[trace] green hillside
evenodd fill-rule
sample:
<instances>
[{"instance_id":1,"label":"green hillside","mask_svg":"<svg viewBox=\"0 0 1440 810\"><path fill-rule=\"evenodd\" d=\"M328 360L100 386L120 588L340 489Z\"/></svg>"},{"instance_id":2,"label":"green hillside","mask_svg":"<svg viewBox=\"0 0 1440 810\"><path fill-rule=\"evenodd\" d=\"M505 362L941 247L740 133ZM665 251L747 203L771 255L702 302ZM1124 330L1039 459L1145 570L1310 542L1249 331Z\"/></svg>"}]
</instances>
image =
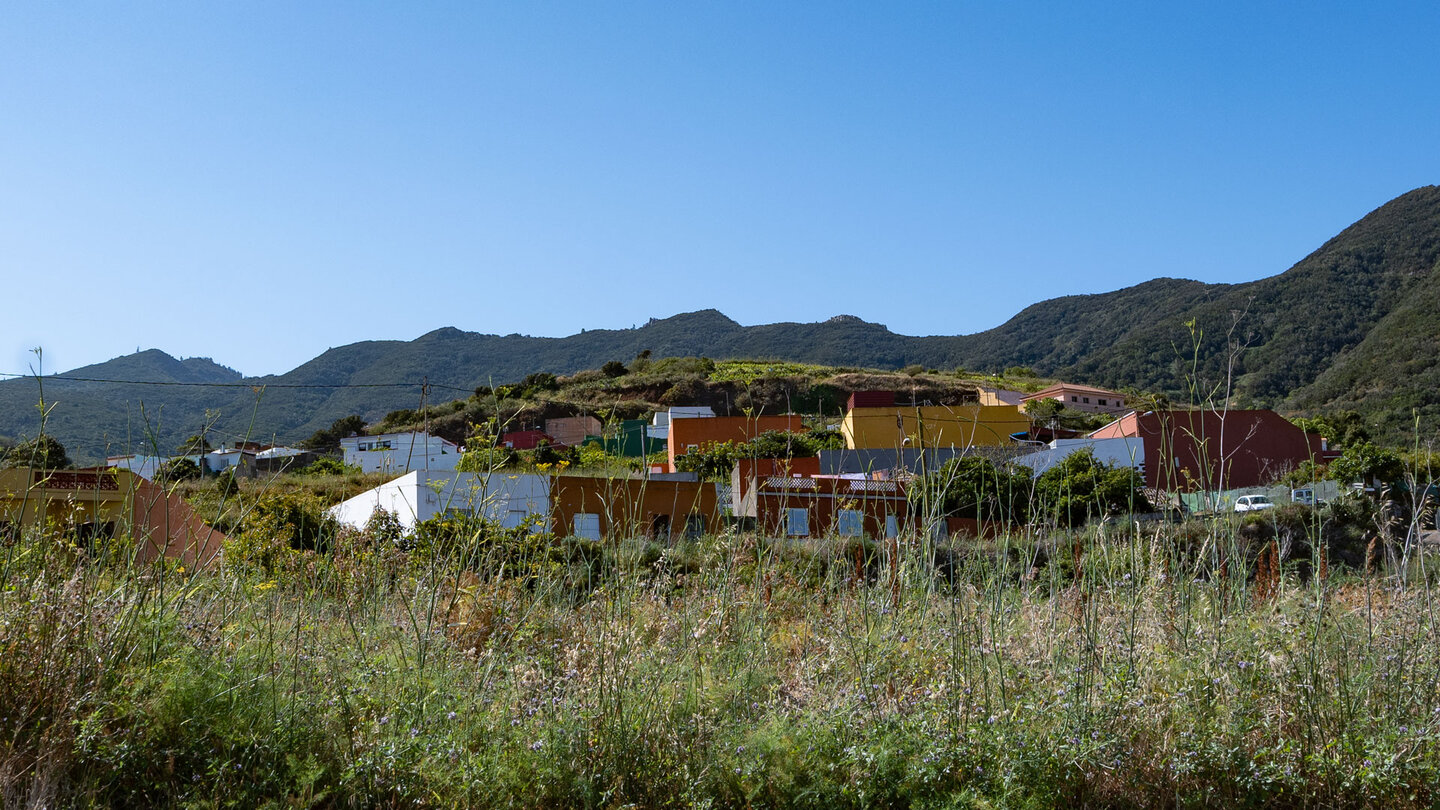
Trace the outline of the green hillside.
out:
<instances>
[{"instance_id":1,"label":"green hillside","mask_svg":"<svg viewBox=\"0 0 1440 810\"><path fill-rule=\"evenodd\" d=\"M563 338L489 335L443 327L410 341L369 341L333 348L286 374L247 379L206 359L177 360L154 349L70 372L67 376L131 381L124 383L46 381L49 429L84 459L153 445L165 450L208 423L220 435L249 435L294 442L352 412L374 421L391 411L419 406L422 381L431 383L431 401L453 400L480 385L514 382L534 372L569 374L648 352L654 357L749 358L892 370L912 366L992 372L1023 365L1044 376L1159 392L1186 402L1199 391L1230 390L1237 403L1311 412L1353 408L1391 437L1411 430L1416 412L1427 435L1440 429L1440 326L1434 314L1440 296L1440 187L1426 186L1403 195L1370 213L1280 275L1232 286L1163 277L1118 291L1058 298L1031 305L997 328L967 336L914 337L847 315L820 322L742 326L714 309L654 320L636 329L586 331ZM39 390L34 380L0 381L0 436L28 437L37 430Z\"/></svg>"}]
</instances>

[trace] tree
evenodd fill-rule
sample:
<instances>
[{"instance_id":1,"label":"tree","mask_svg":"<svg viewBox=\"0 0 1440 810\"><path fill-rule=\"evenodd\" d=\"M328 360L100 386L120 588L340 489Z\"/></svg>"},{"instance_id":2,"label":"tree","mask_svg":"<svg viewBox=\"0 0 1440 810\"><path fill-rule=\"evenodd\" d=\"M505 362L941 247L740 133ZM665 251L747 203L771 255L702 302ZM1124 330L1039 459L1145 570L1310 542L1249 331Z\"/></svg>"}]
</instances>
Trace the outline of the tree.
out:
<instances>
[{"instance_id":1,"label":"tree","mask_svg":"<svg viewBox=\"0 0 1440 810\"><path fill-rule=\"evenodd\" d=\"M536 372L526 376L519 385L519 397L524 398L532 397L536 394L556 390L558 386L558 379L554 374L543 372Z\"/></svg>"},{"instance_id":2,"label":"tree","mask_svg":"<svg viewBox=\"0 0 1440 810\"><path fill-rule=\"evenodd\" d=\"M71 462L63 445L52 436L42 434L38 438L18 443L8 451L0 465L7 468L26 467L49 470L67 468L71 466Z\"/></svg>"},{"instance_id":3,"label":"tree","mask_svg":"<svg viewBox=\"0 0 1440 810\"><path fill-rule=\"evenodd\" d=\"M338 459L327 457L317 458L313 463L297 470L297 474L318 476L325 475L341 475L359 472L359 467L345 464Z\"/></svg>"},{"instance_id":4,"label":"tree","mask_svg":"<svg viewBox=\"0 0 1440 810\"><path fill-rule=\"evenodd\" d=\"M626 375L629 371L622 362L616 360L612 360L605 363L601 368L601 372L608 378L615 378Z\"/></svg>"},{"instance_id":5,"label":"tree","mask_svg":"<svg viewBox=\"0 0 1440 810\"><path fill-rule=\"evenodd\" d=\"M1370 441L1371 435L1362 416L1354 410L1346 410L1327 416L1304 417L1291 420L1305 432L1322 436L1328 439L1332 447L1338 449L1366 443Z\"/></svg>"},{"instance_id":6,"label":"tree","mask_svg":"<svg viewBox=\"0 0 1440 810\"><path fill-rule=\"evenodd\" d=\"M1096 429L1108 423L1109 417L1068 408L1061 401L1051 398L1032 400L1025 405L1025 412L1032 425L1039 427L1057 427L1070 430L1085 431Z\"/></svg>"},{"instance_id":7,"label":"tree","mask_svg":"<svg viewBox=\"0 0 1440 810\"><path fill-rule=\"evenodd\" d=\"M177 448L177 453L181 455L202 455L211 451L213 448L203 433L192 435L183 441Z\"/></svg>"},{"instance_id":8,"label":"tree","mask_svg":"<svg viewBox=\"0 0 1440 810\"><path fill-rule=\"evenodd\" d=\"M1137 511L1149 511L1151 507L1142 490L1143 480L1138 471L1128 467L1116 467L1101 463L1088 448L1071 454L1039 476L1035 481L1034 516L1053 519L1060 526L1074 526L1082 524L1091 517Z\"/></svg>"},{"instance_id":9,"label":"tree","mask_svg":"<svg viewBox=\"0 0 1440 810\"><path fill-rule=\"evenodd\" d=\"M939 516L1022 522L1027 514L1031 495L1032 481L1028 470L1015 470L998 466L982 456L967 456L949 460L937 470L928 474L910 489L910 498Z\"/></svg>"},{"instance_id":10,"label":"tree","mask_svg":"<svg viewBox=\"0 0 1440 810\"><path fill-rule=\"evenodd\" d=\"M1369 441L1347 446L1339 458L1330 463L1328 470L1331 478L1342 483L1362 482L1370 487L1378 483L1393 483L1399 480L1404 473L1404 465L1400 456L1393 451L1378 447Z\"/></svg>"},{"instance_id":11,"label":"tree","mask_svg":"<svg viewBox=\"0 0 1440 810\"><path fill-rule=\"evenodd\" d=\"M329 428L318 430L309 438L301 442L301 446L306 449L322 452L329 452L338 451L340 447L340 440L360 433L364 430L366 423L364 419L357 415L351 415L335 420Z\"/></svg>"},{"instance_id":12,"label":"tree","mask_svg":"<svg viewBox=\"0 0 1440 810\"><path fill-rule=\"evenodd\" d=\"M190 458L178 457L166 461L159 466L156 473L157 480L166 483L176 482L200 478L202 474L200 467Z\"/></svg>"}]
</instances>

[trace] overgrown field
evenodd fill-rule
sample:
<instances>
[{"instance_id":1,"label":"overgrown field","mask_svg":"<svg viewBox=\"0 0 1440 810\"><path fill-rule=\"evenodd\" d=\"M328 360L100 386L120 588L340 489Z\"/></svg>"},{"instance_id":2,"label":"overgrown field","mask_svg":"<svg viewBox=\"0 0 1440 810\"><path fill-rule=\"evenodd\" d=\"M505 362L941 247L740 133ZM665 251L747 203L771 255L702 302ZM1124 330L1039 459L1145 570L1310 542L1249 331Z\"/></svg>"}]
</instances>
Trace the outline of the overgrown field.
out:
<instances>
[{"instance_id":1,"label":"overgrown field","mask_svg":"<svg viewBox=\"0 0 1440 810\"><path fill-rule=\"evenodd\" d=\"M916 538L874 544L837 540L777 541L731 534L666 547L640 539L602 543L517 535L475 526L398 542L383 526L329 537L321 549L237 560L216 573L130 566L124 542L84 552L41 533L12 538L0 552L0 780L5 808L82 806L297 807L682 807L1431 806L1440 798L1440 662L1432 558L1374 547L1359 569L1331 566L1323 544L1295 558L1224 519L1178 526L1103 525L938 548Z\"/></svg>"}]
</instances>

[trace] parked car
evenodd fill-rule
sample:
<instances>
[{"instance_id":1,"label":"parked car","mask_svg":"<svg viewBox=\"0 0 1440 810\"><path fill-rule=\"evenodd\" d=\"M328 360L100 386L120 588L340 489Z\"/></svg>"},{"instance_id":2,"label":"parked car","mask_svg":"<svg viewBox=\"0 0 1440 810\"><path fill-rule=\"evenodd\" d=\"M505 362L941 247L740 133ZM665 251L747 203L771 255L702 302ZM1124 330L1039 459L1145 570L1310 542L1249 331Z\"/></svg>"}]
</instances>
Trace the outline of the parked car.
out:
<instances>
[{"instance_id":1,"label":"parked car","mask_svg":"<svg viewBox=\"0 0 1440 810\"><path fill-rule=\"evenodd\" d=\"M1317 498L1313 488L1307 487L1291 490L1291 501L1294 503L1299 503L1311 506L1322 506L1326 504L1326 500Z\"/></svg>"},{"instance_id":2,"label":"parked car","mask_svg":"<svg viewBox=\"0 0 1440 810\"><path fill-rule=\"evenodd\" d=\"M1237 498L1234 505L1234 511L1239 513L1265 510L1274 508L1275 504L1265 495L1245 495Z\"/></svg>"}]
</instances>

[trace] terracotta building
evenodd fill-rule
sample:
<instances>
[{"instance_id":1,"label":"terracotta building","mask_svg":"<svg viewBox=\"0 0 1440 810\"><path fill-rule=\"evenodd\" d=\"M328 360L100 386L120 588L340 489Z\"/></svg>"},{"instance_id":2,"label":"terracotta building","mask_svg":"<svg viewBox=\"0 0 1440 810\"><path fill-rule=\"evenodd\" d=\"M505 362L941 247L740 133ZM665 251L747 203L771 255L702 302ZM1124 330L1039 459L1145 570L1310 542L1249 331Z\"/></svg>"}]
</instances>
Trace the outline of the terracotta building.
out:
<instances>
[{"instance_id":1,"label":"terracotta building","mask_svg":"<svg viewBox=\"0 0 1440 810\"><path fill-rule=\"evenodd\" d=\"M619 538L644 536L664 542L684 536L697 537L704 534L716 534L723 530L725 521L719 507L717 484L695 480L658 480L654 478L618 478L571 476L556 476L551 479L550 502L552 529L557 536L575 536L591 539Z\"/></svg>"},{"instance_id":2,"label":"terracotta building","mask_svg":"<svg viewBox=\"0 0 1440 810\"><path fill-rule=\"evenodd\" d=\"M753 519L758 530L768 535L779 537L833 536L878 538L893 537L909 526L911 518L906 492L899 482L830 477L819 477L803 472L818 467L818 461L814 458L789 460L742 460L731 477L735 516Z\"/></svg>"},{"instance_id":3,"label":"terracotta building","mask_svg":"<svg viewBox=\"0 0 1440 810\"><path fill-rule=\"evenodd\" d=\"M1323 461L1333 457L1322 438L1307 432L1270 410L1199 410L1131 413L1091 434L1093 439L1138 438L1143 441L1144 474L1147 487L1165 491L1226 490L1270 484L1307 460Z\"/></svg>"},{"instance_id":4,"label":"terracotta building","mask_svg":"<svg viewBox=\"0 0 1440 810\"><path fill-rule=\"evenodd\" d=\"M807 430L800 415L787 414L767 416L709 417L674 419L670 421L667 449L668 471L675 472L677 458L693 451L702 451L713 445L729 441L744 443L764 433L774 431L799 433Z\"/></svg>"}]
</instances>

